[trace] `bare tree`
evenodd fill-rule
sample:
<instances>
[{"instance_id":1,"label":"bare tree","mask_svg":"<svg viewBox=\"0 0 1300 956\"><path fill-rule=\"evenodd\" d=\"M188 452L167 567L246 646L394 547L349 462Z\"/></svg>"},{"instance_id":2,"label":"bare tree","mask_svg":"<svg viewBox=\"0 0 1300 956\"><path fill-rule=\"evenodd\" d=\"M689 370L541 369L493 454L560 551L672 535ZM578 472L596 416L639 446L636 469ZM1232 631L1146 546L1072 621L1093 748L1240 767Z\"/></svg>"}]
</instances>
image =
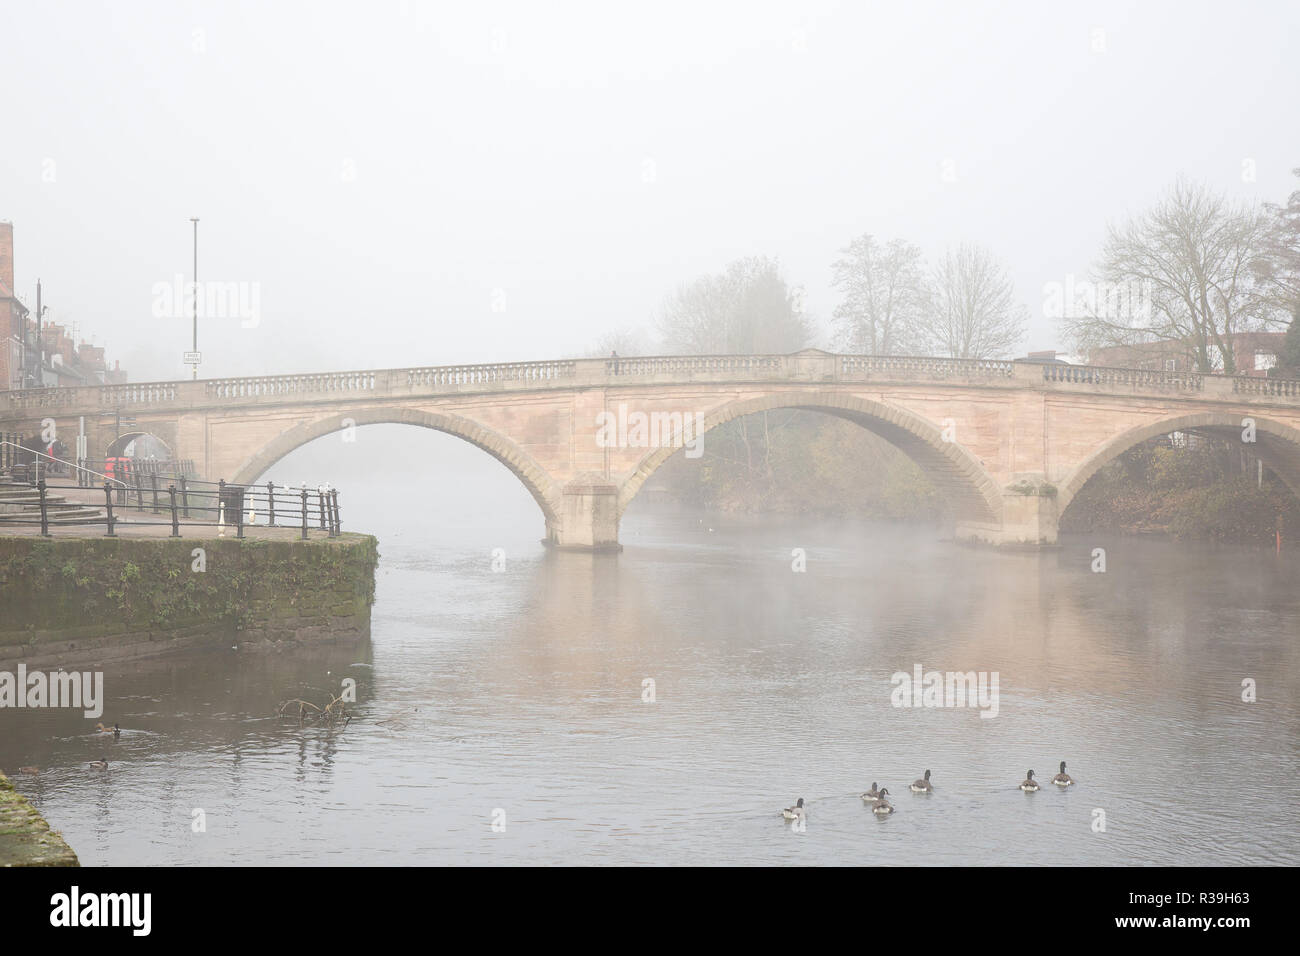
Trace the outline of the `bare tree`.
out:
<instances>
[{"instance_id":1,"label":"bare tree","mask_svg":"<svg viewBox=\"0 0 1300 956\"><path fill-rule=\"evenodd\" d=\"M776 261L763 257L750 257L732 262L723 274L704 276L678 289L666 302L658 325L665 350L671 353L700 354L735 354L790 353L807 345L811 327L801 308L801 290L787 284ZM774 492L774 433L782 431L797 415L788 410L778 413L760 412L727 422L711 430L698 471L680 473L684 481L698 481L702 472L715 488L728 494L742 488L745 499L758 502Z\"/></svg>"},{"instance_id":2,"label":"bare tree","mask_svg":"<svg viewBox=\"0 0 1300 956\"><path fill-rule=\"evenodd\" d=\"M841 256L833 265L833 284L843 292L844 298L834 311L836 346L849 351L879 355L902 354L914 347L926 300L922 251L904 239L895 239L882 246L873 235L863 234L841 250Z\"/></svg>"},{"instance_id":3,"label":"bare tree","mask_svg":"<svg viewBox=\"0 0 1300 956\"><path fill-rule=\"evenodd\" d=\"M1262 208L1232 203L1201 185L1179 180L1154 207L1120 226L1110 226L1097 271L1106 284L1134 289L1125 300L1140 303L1140 308L1100 309L1065 317L1064 331L1082 351L1101 346L1175 342L1187 347L1200 371L1236 372L1232 341L1233 333L1262 329L1285 318L1276 296L1258 277L1266 267L1266 245L1275 224Z\"/></svg>"},{"instance_id":4,"label":"bare tree","mask_svg":"<svg viewBox=\"0 0 1300 956\"><path fill-rule=\"evenodd\" d=\"M949 248L930 272L927 308L919 324L926 345L941 354L956 358L994 358L1006 355L1018 347L1028 321L1028 310L1016 300L1013 281L1007 271L987 249L975 244L961 244Z\"/></svg>"},{"instance_id":5,"label":"bare tree","mask_svg":"<svg viewBox=\"0 0 1300 956\"><path fill-rule=\"evenodd\" d=\"M667 351L688 354L740 354L793 352L806 345L810 336L809 323L802 310L800 290L787 284L776 261L763 257L751 257L732 262L724 274L705 276L681 287L666 302L658 326Z\"/></svg>"},{"instance_id":6,"label":"bare tree","mask_svg":"<svg viewBox=\"0 0 1300 956\"><path fill-rule=\"evenodd\" d=\"M1300 309L1300 188L1290 194L1285 205L1266 204L1264 208L1272 218L1272 228L1265 243L1265 255L1260 263L1259 274L1261 281L1274 291L1282 308L1294 313ZM1300 178L1300 167L1291 171Z\"/></svg>"}]
</instances>

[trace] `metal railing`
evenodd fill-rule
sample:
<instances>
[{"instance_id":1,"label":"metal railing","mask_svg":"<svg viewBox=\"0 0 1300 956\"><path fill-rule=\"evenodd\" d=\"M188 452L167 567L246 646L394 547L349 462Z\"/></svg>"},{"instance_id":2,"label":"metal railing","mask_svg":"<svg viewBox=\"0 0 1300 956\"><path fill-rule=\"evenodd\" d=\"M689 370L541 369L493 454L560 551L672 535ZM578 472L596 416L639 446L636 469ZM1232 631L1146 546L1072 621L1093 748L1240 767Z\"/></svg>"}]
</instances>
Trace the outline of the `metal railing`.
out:
<instances>
[{"instance_id":1,"label":"metal railing","mask_svg":"<svg viewBox=\"0 0 1300 956\"><path fill-rule=\"evenodd\" d=\"M0 448L11 448L18 460L10 467L3 469L11 472L15 468L27 467L29 484L34 487L44 474L50 473L49 464L56 464L61 469L73 469L79 480L79 487L91 487L89 479L93 477L116 483L125 487L125 483L109 475L91 470L82 464L67 461L7 440L0 440ZM21 458L29 456L35 460L31 463L22 463Z\"/></svg>"},{"instance_id":2,"label":"metal railing","mask_svg":"<svg viewBox=\"0 0 1300 956\"><path fill-rule=\"evenodd\" d=\"M79 458L74 461L47 454L23 444L21 440L13 441L0 434L0 473L18 474L34 486L41 473L50 474L72 473L77 479L79 487L94 487L102 480L128 482L129 476L136 473L170 476L198 476L193 459L167 459L115 457L101 459ZM31 468L32 462L38 462L46 467Z\"/></svg>"},{"instance_id":3,"label":"metal railing","mask_svg":"<svg viewBox=\"0 0 1300 956\"><path fill-rule=\"evenodd\" d=\"M5 432L0 431L0 472L6 472L18 465L26 463L24 457L36 451L25 444L26 438L19 433Z\"/></svg>"},{"instance_id":4,"label":"metal railing","mask_svg":"<svg viewBox=\"0 0 1300 956\"><path fill-rule=\"evenodd\" d=\"M78 477L82 476L86 471L96 467L101 468L103 472L102 477L114 477L129 481L130 477L137 473L146 475L157 474L166 477L197 477L198 473L192 459L164 459L115 457L99 459L79 458L74 467L85 470L77 470ZM86 487L95 486L96 482L87 482Z\"/></svg>"},{"instance_id":5,"label":"metal railing","mask_svg":"<svg viewBox=\"0 0 1300 956\"><path fill-rule=\"evenodd\" d=\"M338 489L322 485L312 489L306 486L249 485L195 480L183 475L166 476L136 472L131 485L113 478L103 482L103 502L70 502L67 506L52 508L48 493L61 490L86 491L83 485L52 483L40 476L31 487L37 492L36 509L0 514L0 529L16 526L39 526L42 535L49 537L51 525L74 524L80 527L104 525L106 537L116 537L119 524L129 527L171 527L171 537L181 537L182 526L224 529L233 527L236 538L244 538L247 527L258 526L300 529L302 540L307 540L310 531L322 531L332 539L342 532ZM68 520L59 520L60 511L79 506L81 512ZM87 516L84 511L103 508L99 514Z\"/></svg>"}]
</instances>

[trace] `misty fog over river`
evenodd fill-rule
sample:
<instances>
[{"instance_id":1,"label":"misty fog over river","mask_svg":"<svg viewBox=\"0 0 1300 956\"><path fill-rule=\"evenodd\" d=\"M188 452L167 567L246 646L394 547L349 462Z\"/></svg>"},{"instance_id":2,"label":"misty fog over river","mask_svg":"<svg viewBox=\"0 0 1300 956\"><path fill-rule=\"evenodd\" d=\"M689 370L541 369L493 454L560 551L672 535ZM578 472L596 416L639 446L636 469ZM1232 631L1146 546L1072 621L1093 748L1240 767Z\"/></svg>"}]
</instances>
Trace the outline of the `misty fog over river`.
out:
<instances>
[{"instance_id":1,"label":"misty fog over river","mask_svg":"<svg viewBox=\"0 0 1300 956\"><path fill-rule=\"evenodd\" d=\"M507 469L457 439L412 428L373 426L344 447L336 435L298 450L269 473L276 481L330 480L341 489L344 529L377 534L381 553L370 645L259 653L230 650L106 668L106 721L122 724L121 740L96 736L79 712L22 710L8 714L0 766L41 765L41 776L14 780L87 864L300 863L785 863L1298 864L1293 812L1300 794L1300 572L1270 552L1131 538L1068 537L1055 552L999 553L947 544L935 529L850 521L704 515L637 499L622 522L620 556L547 552L538 507ZM999 674L998 715L983 719L978 708L891 707L891 674L922 669ZM358 681L354 720L334 732L269 716L284 698L325 699L348 676ZM1063 759L1079 785L1026 795L1016 788L1029 767L1046 780ZM890 788L897 813L877 820L858 797L874 781ZM794 832L778 812L804 796L807 830ZM906 784L931 768L935 793L909 794ZM1242 702L1242 680L1257 681L1258 701ZM112 769L92 775L85 762L104 755ZM1106 548L1106 573L1091 571L1096 547ZM205 810L207 832L191 832L193 810ZM792 571L793 549L806 553L806 572ZM644 680L654 680L654 702L643 701Z\"/></svg>"}]
</instances>

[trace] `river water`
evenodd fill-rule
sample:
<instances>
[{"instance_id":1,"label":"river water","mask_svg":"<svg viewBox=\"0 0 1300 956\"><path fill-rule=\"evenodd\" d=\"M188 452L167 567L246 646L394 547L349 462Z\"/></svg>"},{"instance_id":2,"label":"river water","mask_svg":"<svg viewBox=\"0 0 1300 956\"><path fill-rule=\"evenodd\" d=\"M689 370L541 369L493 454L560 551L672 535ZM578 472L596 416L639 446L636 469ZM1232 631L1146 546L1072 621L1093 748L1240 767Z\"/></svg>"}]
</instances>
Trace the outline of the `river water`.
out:
<instances>
[{"instance_id":1,"label":"river water","mask_svg":"<svg viewBox=\"0 0 1300 956\"><path fill-rule=\"evenodd\" d=\"M106 669L107 720L125 728L120 740L96 735L78 711L0 711L0 768L40 764L40 777L12 777L87 864L355 864L359 863L1298 864L1295 810L1300 794L1300 563L1291 555L1134 539L1073 538L1047 554L1002 554L943 543L933 530L844 521L749 520L665 510L637 501L624 521L620 556L548 553L535 505L496 463L472 460L423 479L432 496L480 495L473 507L412 507L356 473L344 520L381 538L371 644L265 654L232 649ZM893 707L891 674L921 669L998 674L997 716L983 718L979 707ZM324 699L351 676L359 697L347 729L331 731L270 716L283 698ZM1064 759L1078 785L1025 795L1016 788L1029 767L1046 780ZM857 795L875 780L890 788L897 813L878 820ZM802 832L783 821L778 811L802 795L809 811ZM910 794L906 784L931 768L935 793ZM309 447L291 460L304 469L331 459ZM1256 681L1257 701L1242 701L1244 680ZM1106 571L1094 572L1094 548L1105 548ZM807 570L794 571L793 549L803 549ZM106 755L107 773L85 768Z\"/></svg>"}]
</instances>

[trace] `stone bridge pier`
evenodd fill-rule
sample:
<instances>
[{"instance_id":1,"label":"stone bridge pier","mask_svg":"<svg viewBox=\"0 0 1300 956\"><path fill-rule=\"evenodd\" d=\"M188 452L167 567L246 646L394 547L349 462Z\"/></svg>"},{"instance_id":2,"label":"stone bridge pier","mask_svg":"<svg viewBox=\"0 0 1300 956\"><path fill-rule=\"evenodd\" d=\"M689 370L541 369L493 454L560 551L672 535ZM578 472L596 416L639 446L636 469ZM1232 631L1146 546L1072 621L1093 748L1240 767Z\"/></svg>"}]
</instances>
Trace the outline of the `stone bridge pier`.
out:
<instances>
[{"instance_id":1,"label":"stone bridge pier","mask_svg":"<svg viewBox=\"0 0 1300 956\"><path fill-rule=\"evenodd\" d=\"M546 540L547 545L568 549L599 551L620 551L619 536L619 486L595 474L568 482L562 492L562 506L556 521L548 522Z\"/></svg>"}]
</instances>

